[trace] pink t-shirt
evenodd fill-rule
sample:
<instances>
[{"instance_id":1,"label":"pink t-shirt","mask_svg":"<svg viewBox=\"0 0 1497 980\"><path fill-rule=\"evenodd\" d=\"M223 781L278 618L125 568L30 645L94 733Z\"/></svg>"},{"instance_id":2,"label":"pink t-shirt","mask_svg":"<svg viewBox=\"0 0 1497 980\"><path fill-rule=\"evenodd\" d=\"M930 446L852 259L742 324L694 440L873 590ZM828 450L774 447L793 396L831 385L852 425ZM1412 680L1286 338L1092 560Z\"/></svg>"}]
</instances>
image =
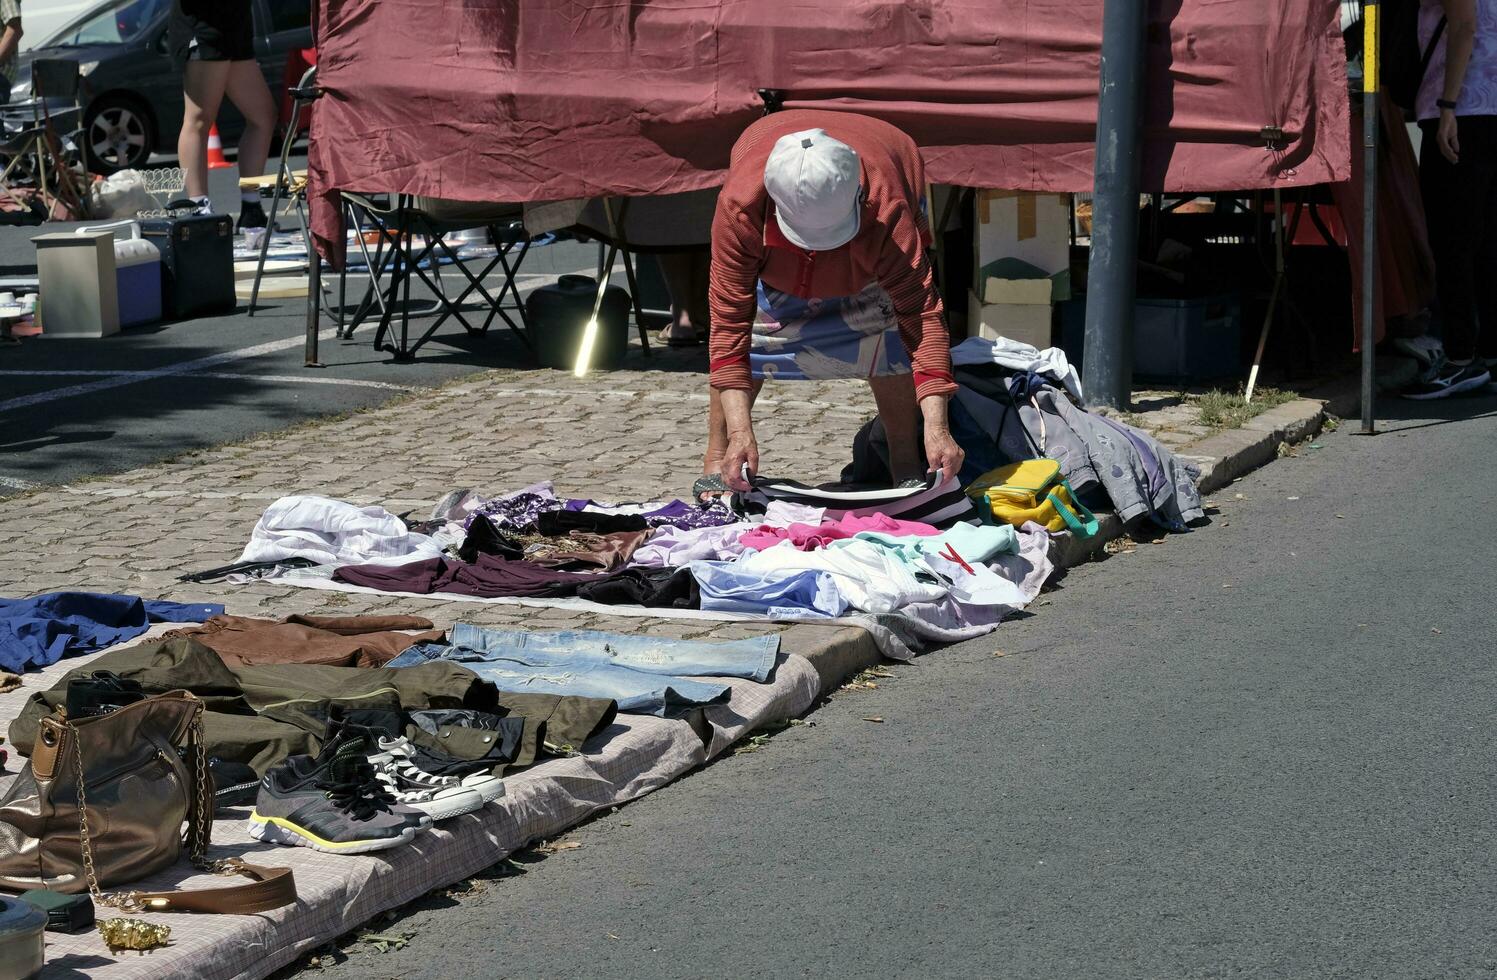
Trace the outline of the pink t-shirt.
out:
<instances>
[{"instance_id":1,"label":"pink t-shirt","mask_svg":"<svg viewBox=\"0 0 1497 980\"><path fill-rule=\"evenodd\" d=\"M941 533L937 528L924 523L898 520L881 514L865 517L849 516L837 521L827 520L818 525L792 524L788 527L776 527L761 525L744 533L738 540L744 548L762 551L788 539L796 549L808 551L823 547L832 541L849 538L863 531L873 531L895 536L932 536Z\"/></svg>"},{"instance_id":2,"label":"pink t-shirt","mask_svg":"<svg viewBox=\"0 0 1497 980\"><path fill-rule=\"evenodd\" d=\"M1497 0L1476 0L1477 24L1473 47L1456 110L1458 116L1481 115L1497 115ZM1445 64L1448 36L1448 31L1442 34L1422 81L1416 101L1416 114L1421 121L1439 117L1439 110L1435 103L1443 92ZM1439 0L1422 0L1419 16L1418 33L1421 54L1426 49L1435 29L1445 12Z\"/></svg>"}]
</instances>

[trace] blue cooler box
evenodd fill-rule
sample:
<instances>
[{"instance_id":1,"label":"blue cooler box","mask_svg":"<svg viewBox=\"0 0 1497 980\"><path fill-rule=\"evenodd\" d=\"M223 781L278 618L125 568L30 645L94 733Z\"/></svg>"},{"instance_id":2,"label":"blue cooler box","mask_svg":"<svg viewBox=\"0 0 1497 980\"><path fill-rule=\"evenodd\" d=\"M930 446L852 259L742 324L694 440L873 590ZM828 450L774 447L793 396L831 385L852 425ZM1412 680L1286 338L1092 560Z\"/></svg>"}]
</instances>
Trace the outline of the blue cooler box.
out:
<instances>
[{"instance_id":1,"label":"blue cooler box","mask_svg":"<svg viewBox=\"0 0 1497 980\"><path fill-rule=\"evenodd\" d=\"M157 322L162 318L163 294L161 255L159 246L142 238L139 224L134 222L118 222L76 229L80 233L114 230L115 235L114 250L119 319L120 328Z\"/></svg>"},{"instance_id":2,"label":"blue cooler box","mask_svg":"<svg viewBox=\"0 0 1497 980\"><path fill-rule=\"evenodd\" d=\"M140 238L132 238L114 243L119 316L121 328L160 321L162 314L162 279L160 251L156 245Z\"/></svg>"}]
</instances>

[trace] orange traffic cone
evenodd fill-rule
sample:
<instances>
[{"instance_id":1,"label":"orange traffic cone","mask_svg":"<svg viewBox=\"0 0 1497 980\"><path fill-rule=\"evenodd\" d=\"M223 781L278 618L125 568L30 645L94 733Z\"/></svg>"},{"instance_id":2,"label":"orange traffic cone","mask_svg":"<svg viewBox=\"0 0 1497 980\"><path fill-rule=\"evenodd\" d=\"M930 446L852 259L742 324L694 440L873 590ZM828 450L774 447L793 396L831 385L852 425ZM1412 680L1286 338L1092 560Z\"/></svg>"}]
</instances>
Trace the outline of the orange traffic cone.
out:
<instances>
[{"instance_id":1,"label":"orange traffic cone","mask_svg":"<svg viewBox=\"0 0 1497 980\"><path fill-rule=\"evenodd\" d=\"M216 124L211 125L207 148L207 165L209 169L219 169L228 168L234 166L224 156L222 144Z\"/></svg>"}]
</instances>

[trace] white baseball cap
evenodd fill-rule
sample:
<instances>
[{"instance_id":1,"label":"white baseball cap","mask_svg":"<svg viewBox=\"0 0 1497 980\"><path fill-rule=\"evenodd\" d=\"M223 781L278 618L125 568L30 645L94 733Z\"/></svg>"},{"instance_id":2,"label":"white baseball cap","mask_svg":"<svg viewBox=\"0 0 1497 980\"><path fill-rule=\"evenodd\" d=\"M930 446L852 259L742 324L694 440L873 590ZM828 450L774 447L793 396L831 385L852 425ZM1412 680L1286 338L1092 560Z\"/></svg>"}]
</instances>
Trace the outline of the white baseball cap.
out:
<instances>
[{"instance_id":1,"label":"white baseball cap","mask_svg":"<svg viewBox=\"0 0 1497 980\"><path fill-rule=\"evenodd\" d=\"M765 186L776 205L778 225L788 240L799 247L813 251L837 249L855 237L860 227L861 183L859 157L850 146L830 136L823 129L811 129L782 136L770 152L765 169Z\"/></svg>"}]
</instances>

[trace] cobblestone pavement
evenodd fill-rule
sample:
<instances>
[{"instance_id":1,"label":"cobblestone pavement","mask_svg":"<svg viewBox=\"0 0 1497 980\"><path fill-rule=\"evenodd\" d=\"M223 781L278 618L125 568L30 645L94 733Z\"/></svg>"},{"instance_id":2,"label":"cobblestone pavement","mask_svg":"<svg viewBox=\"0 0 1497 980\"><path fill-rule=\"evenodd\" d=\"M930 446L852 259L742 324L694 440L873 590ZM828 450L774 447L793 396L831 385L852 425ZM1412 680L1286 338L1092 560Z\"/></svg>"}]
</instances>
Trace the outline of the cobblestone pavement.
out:
<instances>
[{"instance_id":1,"label":"cobblestone pavement","mask_svg":"<svg viewBox=\"0 0 1497 980\"><path fill-rule=\"evenodd\" d=\"M628 618L611 620L570 611L335 593L264 583L244 586L180 584L176 575L234 562L263 507L282 494L314 493L421 515L448 490L462 485L498 494L551 478L559 493L617 501L686 494L699 466L707 402L702 350L657 350L650 360L632 355L629 369L581 378L550 370L494 370L338 420L309 424L104 478L0 501L0 595L66 589L121 592L188 601L220 601L234 613L273 616L299 612L409 610L446 623L458 618L486 624L593 625L677 635L733 636L774 626ZM861 382L831 381L770 386L755 412L765 469L812 481L836 477L858 425L874 412L871 397ZM1197 436L1189 407L1140 396L1167 442L1179 446Z\"/></svg>"},{"instance_id":2,"label":"cobblestone pavement","mask_svg":"<svg viewBox=\"0 0 1497 980\"><path fill-rule=\"evenodd\" d=\"M284 494L315 493L422 515L449 489L466 485L497 494L550 478L560 493L623 501L686 494L699 469L707 402L701 350L656 351L648 361L634 354L629 370L578 377L551 370L495 370L334 421L310 424L108 477L0 501L0 595L78 589L225 603L233 613L272 616L301 612L411 610L445 624L457 618L486 624L603 625L601 618L567 611L336 593L274 585L181 584L175 576L236 561L252 526L268 503ZM853 433L873 409L865 384L830 382L783 385L761 400L759 430L767 461L801 478L830 479L840 470ZM767 627L629 618L607 624L669 635L737 635Z\"/></svg>"}]
</instances>

